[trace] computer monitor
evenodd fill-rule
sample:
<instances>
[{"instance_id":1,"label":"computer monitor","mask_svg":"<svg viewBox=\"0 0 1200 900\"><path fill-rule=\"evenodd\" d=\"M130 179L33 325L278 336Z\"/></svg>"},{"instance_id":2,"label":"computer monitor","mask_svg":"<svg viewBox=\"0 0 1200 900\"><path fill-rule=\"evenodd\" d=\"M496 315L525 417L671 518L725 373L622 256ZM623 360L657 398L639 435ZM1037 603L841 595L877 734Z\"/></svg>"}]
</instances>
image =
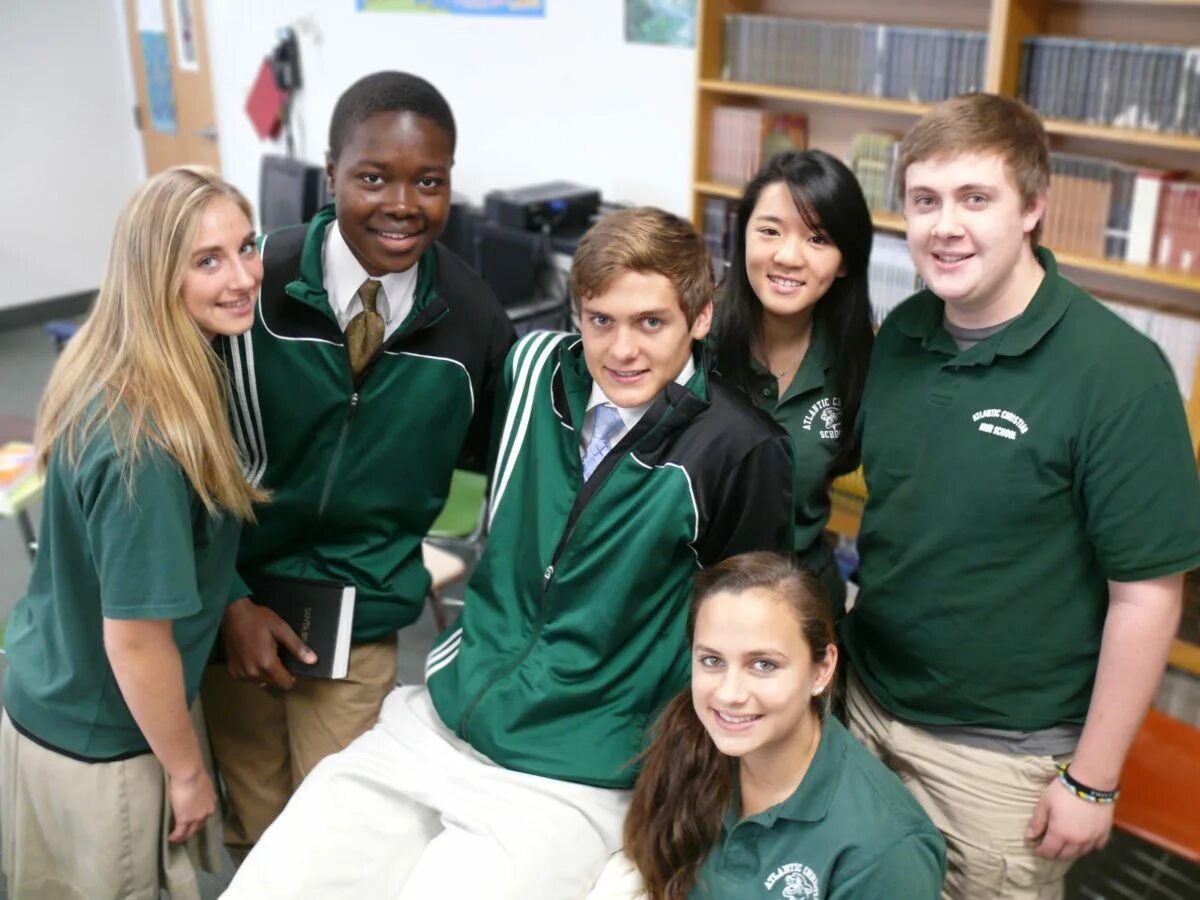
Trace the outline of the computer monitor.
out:
<instances>
[{"instance_id":1,"label":"computer monitor","mask_svg":"<svg viewBox=\"0 0 1200 900\"><path fill-rule=\"evenodd\" d=\"M503 305L510 306L522 304L532 299L537 291L537 276L544 257L544 237L540 234L512 228L489 221L476 223L474 234L476 271L493 290Z\"/></svg>"},{"instance_id":2,"label":"computer monitor","mask_svg":"<svg viewBox=\"0 0 1200 900\"><path fill-rule=\"evenodd\" d=\"M260 174L259 218L261 230L265 233L279 228L308 222L327 201L325 172L322 167L291 158L272 155L263 155Z\"/></svg>"},{"instance_id":3,"label":"computer monitor","mask_svg":"<svg viewBox=\"0 0 1200 900\"><path fill-rule=\"evenodd\" d=\"M496 294L513 323L545 320L541 327L563 328L569 300L560 278L554 278L553 264L547 251L548 243L545 235L513 228L485 220L476 223L473 236L475 269Z\"/></svg>"}]
</instances>

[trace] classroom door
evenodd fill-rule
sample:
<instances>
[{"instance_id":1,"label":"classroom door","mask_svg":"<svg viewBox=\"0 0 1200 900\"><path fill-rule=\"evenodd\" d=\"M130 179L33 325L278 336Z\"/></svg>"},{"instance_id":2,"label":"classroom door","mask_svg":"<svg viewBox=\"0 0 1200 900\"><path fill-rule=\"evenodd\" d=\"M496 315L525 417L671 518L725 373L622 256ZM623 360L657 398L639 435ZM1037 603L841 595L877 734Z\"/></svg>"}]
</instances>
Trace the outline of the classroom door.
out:
<instances>
[{"instance_id":1,"label":"classroom door","mask_svg":"<svg viewBox=\"0 0 1200 900\"><path fill-rule=\"evenodd\" d=\"M202 0L125 0L132 66L138 100L137 119L144 147L148 176L179 163L203 164L219 170L220 165Z\"/></svg>"}]
</instances>

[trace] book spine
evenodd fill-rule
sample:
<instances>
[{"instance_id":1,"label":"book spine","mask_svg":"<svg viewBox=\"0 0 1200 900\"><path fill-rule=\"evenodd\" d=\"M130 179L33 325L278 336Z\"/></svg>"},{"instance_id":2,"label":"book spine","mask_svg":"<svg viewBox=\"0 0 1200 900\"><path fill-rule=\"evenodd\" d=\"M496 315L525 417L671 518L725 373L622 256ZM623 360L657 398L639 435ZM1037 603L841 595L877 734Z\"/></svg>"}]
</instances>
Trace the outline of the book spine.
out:
<instances>
[{"instance_id":1,"label":"book spine","mask_svg":"<svg viewBox=\"0 0 1200 900\"><path fill-rule=\"evenodd\" d=\"M1137 265L1149 265L1153 257L1154 245L1163 181L1161 173L1149 172L1140 172L1135 180L1131 210L1129 239L1127 244L1126 261Z\"/></svg>"}]
</instances>

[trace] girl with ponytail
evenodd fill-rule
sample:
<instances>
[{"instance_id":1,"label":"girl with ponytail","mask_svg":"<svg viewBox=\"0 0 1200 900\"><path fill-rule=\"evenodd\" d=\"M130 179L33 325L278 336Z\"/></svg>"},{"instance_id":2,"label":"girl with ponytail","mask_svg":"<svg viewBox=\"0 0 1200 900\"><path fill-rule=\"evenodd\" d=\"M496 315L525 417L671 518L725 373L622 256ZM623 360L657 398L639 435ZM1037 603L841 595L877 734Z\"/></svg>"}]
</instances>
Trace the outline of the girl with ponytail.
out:
<instances>
[{"instance_id":1,"label":"girl with ponytail","mask_svg":"<svg viewBox=\"0 0 1200 900\"><path fill-rule=\"evenodd\" d=\"M845 605L845 588L824 532L830 516L829 484L833 478L857 468L860 449L854 426L864 387L874 338L868 291L868 267L874 233L868 204L853 173L836 158L820 150L781 153L767 161L746 188L738 206L730 266L714 306L713 338L718 370L787 431L793 445L794 550L802 563L818 575L838 619Z\"/></svg>"},{"instance_id":2,"label":"girl with ponytail","mask_svg":"<svg viewBox=\"0 0 1200 900\"><path fill-rule=\"evenodd\" d=\"M819 580L790 556L748 552L698 574L689 626L693 646L691 687L666 706L647 751L625 828L625 853L640 872L648 900L769 897L919 900L937 899L946 867L943 839L899 780L852 738L836 719L826 714L838 657L830 613Z\"/></svg>"}]
</instances>

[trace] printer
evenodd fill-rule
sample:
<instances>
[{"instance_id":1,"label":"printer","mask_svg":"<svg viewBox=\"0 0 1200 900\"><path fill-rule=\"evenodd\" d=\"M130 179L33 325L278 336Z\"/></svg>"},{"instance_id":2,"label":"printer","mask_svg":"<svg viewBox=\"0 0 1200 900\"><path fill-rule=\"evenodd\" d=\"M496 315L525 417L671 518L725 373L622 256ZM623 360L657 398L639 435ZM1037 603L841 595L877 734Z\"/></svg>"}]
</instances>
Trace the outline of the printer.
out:
<instances>
[{"instance_id":1,"label":"printer","mask_svg":"<svg viewBox=\"0 0 1200 900\"><path fill-rule=\"evenodd\" d=\"M580 233L586 229L600 208L600 191L563 180L508 190L493 190L485 195L485 219L500 225L524 231L555 231L562 229Z\"/></svg>"}]
</instances>

